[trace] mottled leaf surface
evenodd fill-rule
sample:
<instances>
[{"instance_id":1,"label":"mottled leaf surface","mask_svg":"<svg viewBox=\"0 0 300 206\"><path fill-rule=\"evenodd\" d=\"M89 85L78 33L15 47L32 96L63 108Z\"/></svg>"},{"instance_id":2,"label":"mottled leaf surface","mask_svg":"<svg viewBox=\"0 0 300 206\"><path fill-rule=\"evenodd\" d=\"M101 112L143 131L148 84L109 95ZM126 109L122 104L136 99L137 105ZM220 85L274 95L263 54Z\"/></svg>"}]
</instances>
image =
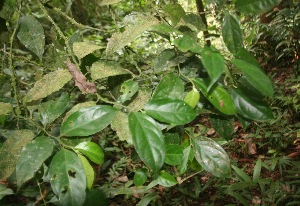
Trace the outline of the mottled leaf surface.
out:
<instances>
[{"instance_id":1,"label":"mottled leaf surface","mask_svg":"<svg viewBox=\"0 0 300 206\"><path fill-rule=\"evenodd\" d=\"M257 14L262 13L271 9L277 5L282 1L280 0L237 0L235 3L235 7L241 12L245 13L246 14Z\"/></svg>"}]
</instances>

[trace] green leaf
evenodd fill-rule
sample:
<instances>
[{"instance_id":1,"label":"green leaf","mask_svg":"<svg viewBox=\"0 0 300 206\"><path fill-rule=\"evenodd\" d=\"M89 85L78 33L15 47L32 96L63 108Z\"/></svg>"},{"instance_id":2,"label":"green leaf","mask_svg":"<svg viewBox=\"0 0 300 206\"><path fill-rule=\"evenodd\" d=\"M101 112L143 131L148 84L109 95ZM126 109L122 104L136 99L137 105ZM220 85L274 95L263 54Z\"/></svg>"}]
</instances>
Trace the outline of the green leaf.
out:
<instances>
[{"instance_id":1,"label":"green leaf","mask_svg":"<svg viewBox=\"0 0 300 206\"><path fill-rule=\"evenodd\" d=\"M183 156L183 152L184 148L182 146L173 144L167 144L166 147L166 154L165 163L173 166L178 165L181 163Z\"/></svg>"},{"instance_id":2,"label":"green leaf","mask_svg":"<svg viewBox=\"0 0 300 206\"><path fill-rule=\"evenodd\" d=\"M271 97L275 96L274 95L274 90L272 82L268 76L263 72L261 68L254 65L243 60L238 59L234 59L230 61L242 71L245 76L246 80L256 89L264 95Z\"/></svg>"},{"instance_id":3,"label":"green leaf","mask_svg":"<svg viewBox=\"0 0 300 206\"><path fill-rule=\"evenodd\" d=\"M216 49L211 47L205 46L202 51L201 54L202 62L204 67L208 73L210 77L210 83L208 86L207 90L208 92L217 81L227 68L225 61L223 57Z\"/></svg>"},{"instance_id":4,"label":"green leaf","mask_svg":"<svg viewBox=\"0 0 300 206\"><path fill-rule=\"evenodd\" d=\"M72 79L72 76L68 70L63 69L59 69L55 71L47 74L41 79L37 81L34 85L34 87L30 89L30 91L26 94L25 99L26 102L31 102L31 101L40 99L46 97L54 92L58 91L60 89L68 82Z\"/></svg>"},{"instance_id":5,"label":"green leaf","mask_svg":"<svg viewBox=\"0 0 300 206\"><path fill-rule=\"evenodd\" d=\"M0 102L0 115L6 115L12 112L13 110L13 108L11 104L9 103Z\"/></svg>"},{"instance_id":6,"label":"green leaf","mask_svg":"<svg viewBox=\"0 0 300 206\"><path fill-rule=\"evenodd\" d=\"M29 130L9 130L11 131L4 130L0 130L1 135L7 137L7 140L5 141L0 149L0 180L3 180L7 178L15 171L18 158L19 158L22 148L30 141L35 137L35 135L33 131Z\"/></svg>"},{"instance_id":7,"label":"green leaf","mask_svg":"<svg viewBox=\"0 0 300 206\"><path fill-rule=\"evenodd\" d=\"M62 136L88 136L96 133L100 131L109 125L113 119L116 114L117 111L118 110L110 106L103 105L99 105L93 107L83 108L73 113L69 116L67 118L62 124L60 129L61 135Z\"/></svg>"},{"instance_id":8,"label":"green leaf","mask_svg":"<svg viewBox=\"0 0 300 206\"><path fill-rule=\"evenodd\" d=\"M164 163L166 150L165 149L164 138L162 133L156 122L152 118L145 114L137 112L129 114L129 127L133 138L133 142L136 150L138 154L142 161L146 163L156 174Z\"/></svg>"},{"instance_id":9,"label":"green leaf","mask_svg":"<svg viewBox=\"0 0 300 206\"><path fill-rule=\"evenodd\" d=\"M79 206L83 205L86 197L86 191L85 193L86 185L86 176L85 171L80 160L75 153L65 149L60 150L53 158L50 165L49 172L51 179L50 178L51 187L54 193L58 196L60 203L64 206Z\"/></svg>"},{"instance_id":10,"label":"green leaf","mask_svg":"<svg viewBox=\"0 0 300 206\"><path fill-rule=\"evenodd\" d=\"M239 114L246 118L253 120L268 120L273 118L273 116L271 108L264 102L262 100L260 96L253 96L251 92L242 88L233 89L231 93L232 98L237 109Z\"/></svg>"},{"instance_id":11,"label":"green leaf","mask_svg":"<svg viewBox=\"0 0 300 206\"><path fill-rule=\"evenodd\" d=\"M164 187L171 187L177 184L178 183L174 177L168 173L166 172L161 172L157 179L156 180L157 184L158 184Z\"/></svg>"},{"instance_id":12,"label":"green leaf","mask_svg":"<svg viewBox=\"0 0 300 206\"><path fill-rule=\"evenodd\" d=\"M150 193L144 196L141 200L136 206L145 206L149 205L149 204L152 200L156 198L157 194L158 193L153 193L155 192L151 193Z\"/></svg>"},{"instance_id":13,"label":"green leaf","mask_svg":"<svg viewBox=\"0 0 300 206\"><path fill-rule=\"evenodd\" d=\"M115 4L120 2L121 1L123 0L100 0L102 1L98 4L101 6Z\"/></svg>"},{"instance_id":14,"label":"green leaf","mask_svg":"<svg viewBox=\"0 0 300 206\"><path fill-rule=\"evenodd\" d=\"M132 80L127 80L129 81L125 81L121 86L120 91L122 94L118 99L118 101L122 102L123 104L126 101L130 100L137 92L139 88L138 82L136 82Z\"/></svg>"},{"instance_id":15,"label":"green leaf","mask_svg":"<svg viewBox=\"0 0 300 206\"><path fill-rule=\"evenodd\" d=\"M192 147L197 161L203 168L204 169L209 172L213 175L217 177L230 177L231 170L230 165L230 160L225 150L218 144L213 140L209 138L203 137L195 137L191 138Z\"/></svg>"},{"instance_id":16,"label":"green leaf","mask_svg":"<svg viewBox=\"0 0 300 206\"><path fill-rule=\"evenodd\" d=\"M129 74L129 72L121 67L121 65L116 62L110 61L100 61L93 63L93 64L91 68L91 77L94 81L100 79L106 78L112 76L122 75L125 74Z\"/></svg>"},{"instance_id":17,"label":"green leaf","mask_svg":"<svg viewBox=\"0 0 300 206\"><path fill-rule=\"evenodd\" d=\"M233 16L228 13L230 12L226 12L225 15L222 28L222 36L225 43L228 49L231 53L236 53L239 49L239 48L243 47L243 36L242 31L238 22Z\"/></svg>"},{"instance_id":18,"label":"green leaf","mask_svg":"<svg viewBox=\"0 0 300 206\"><path fill-rule=\"evenodd\" d=\"M92 142L82 142L76 146L75 149L79 151L86 156L93 162L97 164L102 164L104 161L104 154L101 148L96 143Z\"/></svg>"},{"instance_id":19,"label":"green leaf","mask_svg":"<svg viewBox=\"0 0 300 206\"><path fill-rule=\"evenodd\" d=\"M72 107L72 109L67 112L65 116L63 121L65 121L68 116L73 113L83 108L91 107L96 106L96 102L94 101L87 101L85 102L76 104L76 105Z\"/></svg>"},{"instance_id":20,"label":"green leaf","mask_svg":"<svg viewBox=\"0 0 300 206\"><path fill-rule=\"evenodd\" d=\"M104 48L93 43L85 42L74 42L73 45L73 50L75 55L80 59L81 59L89 54L90 54L95 51L100 49L102 48Z\"/></svg>"},{"instance_id":21,"label":"green leaf","mask_svg":"<svg viewBox=\"0 0 300 206\"><path fill-rule=\"evenodd\" d=\"M180 21L182 17L186 15L185 11L184 10L180 4L167 4L163 9L163 10L167 15L168 17L171 21L173 26L176 26Z\"/></svg>"},{"instance_id":22,"label":"green leaf","mask_svg":"<svg viewBox=\"0 0 300 206\"><path fill-rule=\"evenodd\" d=\"M171 73L163 77L163 78L159 83L154 92L152 96L152 100L163 99L167 98L172 99L181 99L183 98L184 90L184 84L182 80L177 76Z\"/></svg>"},{"instance_id":23,"label":"green leaf","mask_svg":"<svg viewBox=\"0 0 300 206\"><path fill-rule=\"evenodd\" d=\"M217 115L210 115L210 119L212 124L212 126L220 137L227 140L231 140L233 137L234 128L232 122L225 118L221 116Z\"/></svg>"},{"instance_id":24,"label":"green leaf","mask_svg":"<svg viewBox=\"0 0 300 206\"><path fill-rule=\"evenodd\" d=\"M134 112L139 111L144 108L145 104L151 99L151 93L152 93L150 89L142 89L140 88L137 94L133 100L129 103L127 107L130 112Z\"/></svg>"},{"instance_id":25,"label":"green leaf","mask_svg":"<svg viewBox=\"0 0 300 206\"><path fill-rule=\"evenodd\" d=\"M44 52L45 40L44 30L42 26L38 20L33 16L27 15L29 16L25 16L20 19L20 24L17 36L21 43L28 49L34 53L35 53L41 60Z\"/></svg>"},{"instance_id":26,"label":"green leaf","mask_svg":"<svg viewBox=\"0 0 300 206\"><path fill-rule=\"evenodd\" d=\"M185 96L184 101L193 108L195 108L197 105L200 99L200 94L196 88L194 86L193 89Z\"/></svg>"},{"instance_id":27,"label":"green leaf","mask_svg":"<svg viewBox=\"0 0 300 206\"><path fill-rule=\"evenodd\" d=\"M171 124L182 125L186 124L190 122L196 117L196 113L194 109L189 106L188 104L181 100L165 99L160 99L156 100L152 100L147 103L144 108L147 114L156 119L162 122L165 122Z\"/></svg>"},{"instance_id":28,"label":"green leaf","mask_svg":"<svg viewBox=\"0 0 300 206\"><path fill-rule=\"evenodd\" d=\"M187 35L184 35L180 37L175 39L173 42L173 43L180 51L185 52L190 51L194 53L199 54L201 53L202 47L198 44L196 40L191 37Z\"/></svg>"},{"instance_id":29,"label":"green leaf","mask_svg":"<svg viewBox=\"0 0 300 206\"><path fill-rule=\"evenodd\" d=\"M257 14L262 13L271 9L277 5L282 1L280 0L238 0L235 2L235 6L237 10L246 14Z\"/></svg>"},{"instance_id":30,"label":"green leaf","mask_svg":"<svg viewBox=\"0 0 300 206\"><path fill-rule=\"evenodd\" d=\"M258 159L256 162L256 163L253 170L253 182L258 183L259 181L260 176L261 172L262 163L261 159Z\"/></svg>"},{"instance_id":31,"label":"green leaf","mask_svg":"<svg viewBox=\"0 0 300 206\"><path fill-rule=\"evenodd\" d=\"M251 180L250 176L247 175L244 171L233 165L232 164L232 169L237 173L240 178L246 182L252 182L252 178Z\"/></svg>"},{"instance_id":32,"label":"green leaf","mask_svg":"<svg viewBox=\"0 0 300 206\"><path fill-rule=\"evenodd\" d=\"M193 80L194 83L207 99L209 101L210 101L213 106L221 112L228 115L232 115L236 114L237 110L236 109L233 101L228 92L221 86L217 84L214 85L208 93L207 85L207 81L204 80L199 78L197 78Z\"/></svg>"},{"instance_id":33,"label":"green leaf","mask_svg":"<svg viewBox=\"0 0 300 206\"><path fill-rule=\"evenodd\" d=\"M164 50L158 55L157 56L153 61L155 71L165 71L167 69L175 66L178 65L179 62L175 60L177 55L175 51L172 49L167 49L165 50Z\"/></svg>"},{"instance_id":34,"label":"green leaf","mask_svg":"<svg viewBox=\"0 0 300 206\"><path fill-rule=\"evenodd\" d=\"M192 152L191 146L186 147L183 151L183 157L182 157L180 165L178 166L180 174L186 173L184 172L187 170L187 166L190 155Z\"/></svg>"},{"instance_id":35,"label":"green leaf","mask_svg":"<svg viewBox=\"0 0 300 206\"><path fill-rule=\"evenodd\" d=\"M191 29L192 31L197 32L206 30L206 27L202 20L202 18L198 15L191 13L192 14L188 14L182 17L181 21L178 23L176 27L185 26Z\"/></svg>"},{"instance_id":36,"label":"green leaf","mask_svg":"<svg viewBox=\"0 0 300 206\"><path fill-rule=\"evenodd\" d=\"M41 121L43 125L46 125L52 122L56 119L63 113L66 111L69 105L69 103L70 99L68 94L66 93L62 93L62 95L56 100L51 100L40 104L38 109L41 117Z\"/></svg>"},{"instance_id":37,"label":"green leaf","mask_svg":"<svg viewBox=\"0 0 300 206\"><path fill-rule=\"evenodd\" d=\"M54 141L48 137L40 136L42 137L38 137L30 142L22 149L19 160L17 161L16 168L16 174L17 186L19 190L23 184L34 177L35 173L39 170L45 160L49 157L50 157L53 151L54 147Z\"/></svg>"},{"instance_id":38,"label":"green leaf","mask_svg":"<svg viewBox=\"0 0 300 206\"><path fill-rule=\"evenodd\" d=\"M182 32L180 32L176 29L173 27L169 25L164 23L159 23L161 24L156 24L150 27L149 30L150 31L152 31L162 35L169 35L173 33L179 34Z\"/></svg>"},{"instance_id":39,"label":"green leaf","mask_svg":"<svg viewBox=\"0 0 300 206\"><path fill-rule=\"evenodd\" d=\"M254 65L254 66L259 67L260 67L260 66L255 57L249 52L245 49L241 47L236 54L237 57L242 60Z\"/></svg>"},{"instance_id":40,"label":"green leaf","mask_svg":"<svg viewBox=\"0 0 300 206\"><path fill-rule=\"evenodd\" d=\"M117 135L121 141L126 141L128 142L126 143L133 144L131 133L130 133L129 129L128 114L124 113L125 112L118 111L116 115L112 121L111 123L111 127L115 132L116 130Z\"/></svg>"},{"instance_id":41,"label":"green leaf","mask_svg":"<svg viewBox=\"0 0 300 206\"><path fill-rule=\"evenodd\" d=\"M135 186L142 186L147 180L148 179L147 174L147 170L146 168L142 168L137 170L136 171L134 175L134 182Z\"/></svg>"},{"instance_id":42,"label":"green leaf","mask_svg":"<svg viewBox=\"0 0 300 206\"><path fill-rule=\"evenodd\" d=\"M0 17L4 18L2 19L10 20L13 16L16 11L15 7L16 8L18 8L19 2L15 0L6 0L2 1L0 9Z\"/></svg>"},{"instance_id":43,"label":"green leaf","mask_svg":"<svg viewBox=\"0 0 300 206\"><path fill-rule=\"evenodd\" d=\"M93 168L90 164L88 160L83 156L79 154L78 153L78 158L79 158L85 171L86 177L87 187L90 191L91 190L94 182L95 177L95 173Z\"/></svg>"},{"instance_id":44,"label":"green leaf","mask_svg":"<svg viewBox=\"0 0 300 206\"><path fill-rule=\"evenodd\" d=\"M3 184L0 184L0 200L4 197L8 195L10 195L14 194L13 190L9 188L7 188L7 186Z\"/></svg>"}]
</instances>

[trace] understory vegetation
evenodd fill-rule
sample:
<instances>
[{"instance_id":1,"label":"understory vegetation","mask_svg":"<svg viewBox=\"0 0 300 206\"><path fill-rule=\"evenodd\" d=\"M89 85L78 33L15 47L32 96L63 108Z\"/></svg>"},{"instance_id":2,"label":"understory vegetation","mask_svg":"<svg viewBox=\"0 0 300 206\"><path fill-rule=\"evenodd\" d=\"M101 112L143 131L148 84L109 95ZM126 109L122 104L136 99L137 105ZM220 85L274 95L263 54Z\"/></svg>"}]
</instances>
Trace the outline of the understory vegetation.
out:
<instances>
[{"instance_id":1,"label":"understory vegetation","mask_svg":"<svg viewBox=\"0 0 300 206\"><path fill-rule=\"evenodd\" d=\"M207 206L240 205L300 205L300 60L300 3L296 0L158 0L154 1L142 0L3 0L0 6L0 205L60 205L64 206L117 205L203 205Z\"/></svg>"}]
</instances>

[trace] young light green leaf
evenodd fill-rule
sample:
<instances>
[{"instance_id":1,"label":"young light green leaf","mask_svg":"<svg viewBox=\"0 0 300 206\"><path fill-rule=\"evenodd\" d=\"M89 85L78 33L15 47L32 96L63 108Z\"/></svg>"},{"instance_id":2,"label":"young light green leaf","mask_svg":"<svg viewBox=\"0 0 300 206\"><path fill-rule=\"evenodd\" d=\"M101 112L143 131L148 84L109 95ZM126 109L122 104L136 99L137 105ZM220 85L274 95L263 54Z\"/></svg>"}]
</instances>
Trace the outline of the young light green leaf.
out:
<instances>
[{"instance_id":1,"label":"young light green leaf","mask_svg":"<svg viewBox=\"0 0 300 206\"><path fill-rule=\"evenodd\" d=\"M171 187L177 184L178 183L174 177L168 173L166 172L161 172L157 179L156 180L157 184L158 184L164 187Z\"/></svg>"},{"instance_id":2,"label":"young light green leaf","mask_svg":"<svg viewBox=\"0 0 300 206\"><path fill-rule=\"evenodd\" d=\"M245 13L246 14L257 14L262 13L271 9L277 5L282 1L280 0L237 0L235 3L235 7L241 12Z\"/></svg>"},{"instance_id":3,"label":"young light green leaf","mask_svg":"<svg viewBox=\"0 0 300 206\"><path fill-rule=\"evenodd\" d=\"M45 40L44 30L42 26L38 20L33 16L28 15L23 17L20 20L20 24L17 36L21 43L28 49L34 53L35 53L41 60L44 52Z\"/></svg>"},{"instance_id":4,"label":"young light green leaf","mask_svg":"<svg viewBox=\"0 0 300 206\"><path fill-rule=\"evenodd\" d=\"M259 182L260 174L261 174L262 160L260 159L259 158L256 162L256 163L253 170L253 182L257 183Z\"/></svg>"},{"instance_id":5,"label":"young light green leaf","mask_svg":"<svg viewBox=\"0 0 300 206\"><path fill-rule=\"evenodd\" d=\"M125 112L118 111L116 115L112 121L111 123L111 127L115 132L116 130L117 135L121 141L126 141L128 142L126 143L133 144L131 133L130 133L129 129L128 114L124 113Z\"/></svg>"},{"instance_id":6,"label":"young light green leaf","mask_svg":"<svg viewBox=\"0 0 300 206\"><path fill-rule=\"evenodd\" d=\"M243 38L242 31L238 22L233 16L228 13L230 12L226 12L225 15L222 28L222 36L225 43L228 49L231 53L236 53L239 49L239 48L243 47Z\"/></svg>"},{"instance_id":7,"label":"young light green leaf","mask_svg":"<svg viewBox=\"0 0 300 206\"><path fill-rule=\"evenodd\" d=\"M181 99L183 98L184 90L184 84L182 80L177 76L171 73L163 77L163 78L159 83L154 92L152 96L152 100L163 99L167 98L174 99Z\"/></svg>"},{"instance_id":8,"label":"young light green leaf","mask_svg":"<svg viewBox=\"0 0 300 206\"><path fill-rule=\"evenodd\" d=\"M6 115L12 112L13 110L13 108L11 104L9 103L0 102L0 115Z\"/></svg>"},{"instance_id":9,"label":"young light green leaf","mask_svg":"<svg viewBox=\"0 0 300 206\"><path fill-rule=\"evenodd\" d=\"M165 163L173 166L178 165L181 163L183 156L183 152L184 148L182 146L173 144L167 144L166 147L166 154Z\"/></svg>"},{"instance_id":10,"label":"young light green leaf","mask_svg":"<svg viewBox=\"0 0 300 206\"><path fill-rule=\"evenodd\" d=\"M98 61L94 63L93 64L91 68L91 77L94 81L100 79L106 78L112 76L122 75L125 74L129 74L129 72L122 67L117 62L107 61Z\"/></svg>"},{"instance_id":11,"label":"young light green leaf","mask_svg":"<svg viewBox=\"0 0 300 206\"><path fill-rule=\"evenodd\" d=\"M87 187L90 191L91 190L94 182L95 177L95 173L93 168L90 164L88 160L83 156L79 154L78 153L78 158L79 158L85 171L86 177Z\"/></svg>"},{"instance_id":12,"label":"young light green leaf","mask_svg":"<svg viewBox=\"0 0 300 206\"><path fill-rule=\"evenodd\" d=\"M253 120L268 120L273 118L273 116L271 108L264 102L263 102L261 98L253 96L251 92L243 88L232 89L231 95L235 105L239 114L246 118Z\"/></svg>"},{"instance_id":13,"label":"young light green leaf","mask_svg":"<svg viewBox=\"0 0 300 206\"><path fill-rule=\"evenodd\" d=\"M40 104L38 109L41 117L41 121L43 125L46 125L52 122L56 119L63 113L68 109L70 99L68 94L67 93L63 93L58 99L54 100L47 101Z\"/></svg>"},{"instance_id":14,"label":"young light green leaf","mask_svg":"<svg viewBox=\"0 0 300 206\"><path fill-rule=\"evenodd\" d=\"M163 9L163 10L167 15L170 20L171 20L172 24L172 26L176 26L180 21L182 17L186 15L185 11L184 10L180 4L167 4Z\"/></svg>"},{"instance_id":15,"label":"young light green leaf","mask_svg":"<svg viewBox=\"0 0 300 206\"><path fill-rule=\"evenodd\" d=\"M34 177L35 174L39 169L47 158L50 157L53 151L54 145L54 141L48 137L42 136L40 136L30 142L22 149L19 160L17 161L16 168L16 174L17 186L19 190L23 184Z\"/></svg>"},{"instance_id":16,"label":"young light green leaf","mask_svg":"<svg viewBox=\"0 0 300 206\"><path fill-rule=\"evenodd\" d=\"M125 81L121 86L120 91L122 93L118 99L118 101L122 102L123 104L126 101L130 100L137 92L139 88L138 82L131 80L127 80L129 81Z\"/></svg>"},{"instance_id":17,"label":"young light green leaf","mask_svg":"<svg viewBox=\"0 0 300 206\"><path fill-rule=\"evenodd\" d=\"M193 89L189 92L187 94L184 99L184 100L187 104L193 108L195 108L197 105L200 99L200 93L198 91L194 86Z\"/></svg>"},{"instance_id":18,"label":"young light green leaf","mask_svg":"<svg viewBox=\"0 0 300 206\"><path fill-rule=\"evenodd\" d=\"M175 39L173 42L173 43L180 51L185 52L190 51L194 53L199 54L201 53L202 47L198 44L196 40L191 37L187 35L184 35L180 37Z\"/></svg>"},{"instance_id":19,"label":"young light green leaf","mask_svg":"<svg viewBox=\"0 0 300 206\"><path fill-rule=\"evenodd\" d=\"M7 185L1 184L0 185L0 200L4 197L8 195L10 195L14 194L14 191L6 186Z\"/></svg>"},{"instance_id":20,"label":"young light green leaf","mask_svg":"<svg viewBox=\"0 0 300 206\"><path fill-rule=\"evenodd\" d=\"M181 100L171 99L164 98L166 99L162 99L152 100L147 103L144 108L147 114L156 119L162 122L169 123L169 124L182 125L186 124L190 122L196 117L196 113L194 109L190 107L187 103Z\"/></svg>"},{"instance_id":21,"label":"young light green leaf","mask_svg":"<svg viewBox=\"0 0 300 206\"><path fill-rule=\"evenodd\" d=\"M238 59L234 59L230 61L242 71L245 76L246 80L256 89L264 95L271 97L275 96L274 95L274 90L272 82L268 76L263 72L261 68L254 65L243 60Z\"/></svg>"},{"instance_id":22,"label":"young light green leaf","mask_svg":"<svg viewBox=\"0 0 300 206\"><path fill-rule=\"evenodd\" d=\"M209 172L213 175L217 177L229 177L231 172L230 164L230 160L225 150L218 144L213 140L209 138L203 137L195 137L191 138L192 147L197 161L203 168L204 169Z\"/></svg>"},{"instance_id":23,"label":"young light green leaf","mask_svg":"<svg viewBox=\"0 0 300 206\"><path fill-rule=\"evenodd\" d=\"M233 165L231 166L233 170L237 173L239 177L243 179L244 181L248 182L252 182L252 178L251 180L250 176L247 175L244 171L237 167Z\"/></svg>"},{"instance_id":24,"label":"young light green leaf","mask_svg":"<svg viewBox=\"0 0 300 206\"><path fill-rule=\"evenodd\" d=\"M210 82L207 88L207 90L208 92L217 81L227 68L225 61L223 57L216 49L211 47L205 46L201 52L201 56L203 65L210 77Z\"/></svg>"},{"instance_id":25,"label":"young light green leaf","mask_svg":"<svg viewBox=\"0 0 300 206\"><path fill-rule=\"evenodd\" d=\"M49 173L51 178L50 181L51 187L54 193L58 196L60 203L64 206L82 206L84 203L86 195L86 191L85 190L87 185L86 181L86 177L85 170L80 160L76 154L66 149L63 149L57 153L53 158L50 165L49 169Z\"/></svg>"},{"instance_id":26,"label":"young light green leaf","mask_svg":"<svg viewBox=\"0 0 300 206\"><path fill-rule=\"evenodd\" d=\"M68 70L63 69L59 69L55 71L47 74L41 79L37 81L34 85L34 87L30 89L30 91L26 94L25 99L26 102L31 102L31 101L40 99L45 97L60 89L68 82L72 79L72 76Z\"/></svg>"},{"instance_id":27,"label":"young light green leaf","mask_svg":"<svg viewBox=\"0 0 300 206\"><path fill-rule=\"evenodd\" d=\"M73 50L75 55L80 59L81 59L89 54L90 54L95 51L100 49L104 47L102 47L92 43L86 42L74 42L73 45Z\"/></svg>"},{"instance_id":28,"label":"young light green leaf","mask_svg":"<svg viewBox=\"0 0 300 206\"><path fill-rule=\"evenodd\" d=\"M147 174L147 170L146 168L142 168L137 170L136 171L134 175L134 182L135 186L142 186L147 180L148 179Z\"/></svg>"},{"instance_id":29,"label":"young light green leaf","mask_svg":"<svg viewBox=\"0 0 300 206\"><path fill-rule=\"evenodd\" d=\"M81 143L77 145L74 149L78 150L80 152L84 155L88 157L91 161L97 164L102 164L104 161L104 155L103 151L100 147L100 146L93 142L81 142Z\"/></svg>"},{"instance_id":30,"label":"young light green leaf","mask_svg":"<svg viewBox=\"0 0 300 206\"><path fill-rule=\"evenodd\" d=\"M133 142L136 150L138 154L142 161L146 163L156 174L164 163L166 150L165 149L164 138L162 133L156 122L152 118L145 114L138 112L132 113L129 114L129 127L133 138Z\"/></svg>"},{"instance_id":31,"label":"young light green leaf","mask_svg":"<svg viewBox=\"0 0 300 206\"><path fill-rule=\"evenodd\" d=\"M116 114L117 110L117 109L110 106L104 105L96 105L98 106L83 108L71 114L62 124L60 129L61 135L62 136L88 136L96 133L100 131L109 125L113 119Z\"/></svg>"},{"instance_id":32,"label":"young light green leaf","mask_svg":"<svg viewBox=\"0 0 300 206\"><path fill-rule=\"evenodd\" d=\"M19 158L22 148L30 141L35 137L35 135L33 131L29 130L12 130L10 131L4 131L6 132L0 131L1 135L7 137L7 139L3 144L0 149L0 180L3 180L7 178L15 171L18 158Z\"/></svg>"}]
</instances>

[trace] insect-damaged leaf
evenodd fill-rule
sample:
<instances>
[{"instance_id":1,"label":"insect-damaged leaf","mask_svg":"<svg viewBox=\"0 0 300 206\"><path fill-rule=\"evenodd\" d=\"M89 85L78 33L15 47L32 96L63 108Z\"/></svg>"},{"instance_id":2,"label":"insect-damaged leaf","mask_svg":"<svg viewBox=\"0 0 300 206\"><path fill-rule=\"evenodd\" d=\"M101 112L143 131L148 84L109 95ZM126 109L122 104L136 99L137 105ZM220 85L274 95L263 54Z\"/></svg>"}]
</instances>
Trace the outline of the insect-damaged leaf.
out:
<instances>
[{"instance_id":1,"label":"insect-damaged leaf","mask_svg":"<svg viewBox=\"0 0 300 206\"><path fill-rule=\"evenodd\" d=\"M115 76L125 74L130 74L129 72L122 67L121 66L121 65L116 62L110 61L100 61L93 63L93 64L91 68L91 76L94 81L100 79L106 78L111 76Z\"/></svg>"},{"instance_id":2,"label":"insect-damaged leaf","mask_svg":"<svg viewBox=\"0 0 300 206\"><path fill-rule=\"evenodd\" d=\"M53 158L50 165L49 172L51 178L50 181L53 192L58 196L60 203L64 206L82 206L84 203L86 195L86 191L85 190L87 185L86 182L86 176L84 168L80 160L76 154L66 149L63 149L57 153Z\"/></svg>"},{"instance_id":3,"label":"insect-damaged leaf","mask_svg":"<svg viewBox=\"0 0 300 206\"><path fill-rule=\"evenodd\" d=\"M130 133L129 129L128 114L120 111L118 111L116 115L112 121L111 126L112 129L116 132L118 136L121 141L127 141L127 143L132 144L133 144L132 139L131 133Z\"/></svg>"},{"instance_id":4,"label":"insect-damaged leaf","mask_svg":"<svg viewBox=\"0 0 300 206\"><path fill-rule=\"evenodd\" d=\"M96 45L92 43L86 42L74 42L73 45L73 50L76 56L80 59L93 52L97 50L103 48L100 46Z\"/></svg>"}]
</instances>

